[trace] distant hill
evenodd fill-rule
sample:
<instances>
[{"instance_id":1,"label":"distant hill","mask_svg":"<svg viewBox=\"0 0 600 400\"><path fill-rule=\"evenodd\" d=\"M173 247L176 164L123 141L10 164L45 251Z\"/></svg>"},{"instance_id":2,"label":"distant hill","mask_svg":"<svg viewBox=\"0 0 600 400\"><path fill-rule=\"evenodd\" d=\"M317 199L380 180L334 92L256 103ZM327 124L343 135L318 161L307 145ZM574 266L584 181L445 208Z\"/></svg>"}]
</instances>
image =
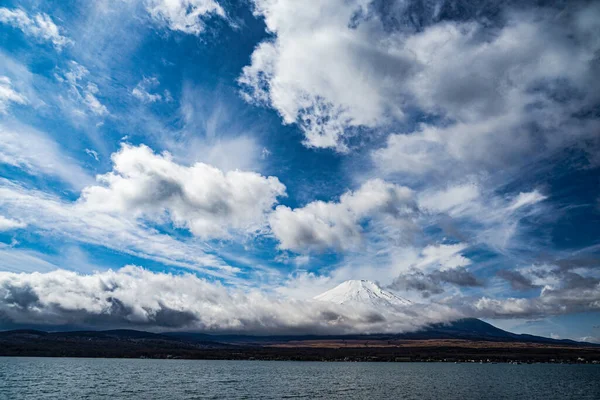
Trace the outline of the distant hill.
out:
<instances>
[{"instance_id":1,"label":"distant hill","mask_svg":"<svg viewBox=\"0 0 600 400\"><path fill-rule=\"evenodd\" d=\"M600 345L510 333L478 319L463 319L446 324L436 324L417 332L400 334L358 335L290 335L284 336L222 335L188 332L175 332L155 333L133 330L47 332L39 330L14 330L0 332L0 356L102 357L129 358L231 359L369 361L480 360L510 361L508 360L579 362L583 360L600 360Z\"/></svg>"},{"instance_id":2,"label":"distant hill","mask_svg":"<svg viewBox=\"0 0 600 400\"><path fill-rule=\"evenodd\" d=\"M211 335L203 333L183 332L164 332L163 335L185 341L213 341L234 344L261 345L277 343L311 341L319 340L323 341L330 340L435 340L441 339L498 342L521 342L545 344L588 346L600 346L596 344L586 343L563 339L554 339L532 335L511 333L503 330L481 320L473 318L466 318L447 323L434 324L421 330L413 332L396 334L374 334L366 335L362 334L346 335L274 335L270 336L236 335Z\"/></svg>"}]
</instances>

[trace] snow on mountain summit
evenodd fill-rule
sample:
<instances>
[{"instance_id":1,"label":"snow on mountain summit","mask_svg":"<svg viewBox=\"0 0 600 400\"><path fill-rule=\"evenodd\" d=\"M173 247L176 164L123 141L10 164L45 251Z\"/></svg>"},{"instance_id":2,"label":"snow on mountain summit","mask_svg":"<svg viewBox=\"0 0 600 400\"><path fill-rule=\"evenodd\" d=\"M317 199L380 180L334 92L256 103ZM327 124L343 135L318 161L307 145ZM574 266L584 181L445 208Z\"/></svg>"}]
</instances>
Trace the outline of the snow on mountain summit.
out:
<instances>
[{"instance_id":1,"label":"snow on mountain summit","mask_svg":"<svg viewBox=\"0 0 600 400\"><path fill-rule=\"evenodd\" d=\"M367 280L348 280L329 290L315 297L314 300L325 301L340 304L359 304L378 307L385 307L385 308L410 305L410 301L395 295L382 289L374 282Z\"/></svg>"}]
</instances>

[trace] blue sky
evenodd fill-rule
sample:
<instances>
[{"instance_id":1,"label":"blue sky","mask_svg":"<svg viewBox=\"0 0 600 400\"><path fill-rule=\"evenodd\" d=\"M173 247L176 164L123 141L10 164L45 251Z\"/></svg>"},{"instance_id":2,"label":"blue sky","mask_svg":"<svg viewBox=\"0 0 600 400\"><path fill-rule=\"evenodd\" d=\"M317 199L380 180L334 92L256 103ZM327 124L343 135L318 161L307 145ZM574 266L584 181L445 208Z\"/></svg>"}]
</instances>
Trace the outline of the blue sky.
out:
<instances>
[{"instance_id":1,"label":"blue sky","mask_svg":"<svg viewBox=\"0 0 600 400\"><path fill-rule=\"evenodd\" d=\"M417 1L169 0L33 1L4 2L0 10L0 317L6 327L24 325L73 326L142 326L147 328L249 331L365 331L404 329L463 316L481 317L509 330L600 342L600 258L599 97L600 6L586 2L504 2L499 7L476 1ZM368 279L412 301L423 315L399 322L387 315L383 325L373 325L360 313L324 321L322 306L308 300L347 279ZM165 310L188 319L164 320Z\"/></svg>"}]
</instances>

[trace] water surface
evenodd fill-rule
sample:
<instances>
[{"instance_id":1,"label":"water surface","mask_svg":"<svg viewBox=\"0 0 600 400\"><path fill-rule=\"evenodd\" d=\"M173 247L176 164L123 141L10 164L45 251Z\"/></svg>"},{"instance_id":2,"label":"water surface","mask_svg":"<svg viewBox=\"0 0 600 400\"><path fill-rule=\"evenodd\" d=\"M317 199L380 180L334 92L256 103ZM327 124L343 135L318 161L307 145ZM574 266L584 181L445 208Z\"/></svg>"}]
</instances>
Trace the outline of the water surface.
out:
<instances>
[{"instance_id":1,"label":"water surface","mask_svg":"<svg viewBox=\"0 0 600 400\"><path fill-rule=\"evenodd\" d=\"M600 399L600 365L559 365L547 364L525 365L493 364L413 363L342 363L251 361L209 361L122 359L24 358L0 358L0 399L134 399L269 399L292 398L323 399L509 399L543 400L550 399Z\"/></svg>"}]
</instances>

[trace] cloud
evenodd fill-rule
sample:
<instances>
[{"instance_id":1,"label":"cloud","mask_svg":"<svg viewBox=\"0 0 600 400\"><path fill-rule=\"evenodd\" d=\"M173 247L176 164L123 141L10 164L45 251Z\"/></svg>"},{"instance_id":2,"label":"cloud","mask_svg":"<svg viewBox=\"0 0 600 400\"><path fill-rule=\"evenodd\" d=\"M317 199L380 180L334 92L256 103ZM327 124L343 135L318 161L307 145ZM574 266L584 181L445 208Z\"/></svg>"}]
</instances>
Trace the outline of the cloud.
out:
<instances>
[{"instance_id":1,"label":"cloud","mask_svg":"<svg viewBox=\"0 0 600 400\"><path fill-rule=\"evenodd\" d=\"M201 271L214 276L233 279L240 269L229 266L213 253L209 246L193 238L179 240L173 235L162 234L149 226L172 223L176 227L188 229L199 239L230 239L235 235L242 241L244 235L255 235L267 230L267 216L277 202L277 198L285 195L285 187L276 177L265 177L257 173L236 170L225 172L202 162L187 166L175 163L168 153L158 155L146 146L134 146L123 144L121 150L113 155L114 171L98 176L98 185L86 185L77 201L65 201L56 196L23 187L7 180L0 181L0 210L37 230L80 242L103 246L122 252L176 266ZM49 161L49 157L34 158L32 153L12 151L12 162L17 166L25 165L35 171L44 167L39 160ZM51 156L52 145L43 149ZM59 158L57 165L64 165L65 158ZM33 141L37 145L43 142Z\"/></svg>"},{"instance_id":2,"label":"cloud","mask_svg":"<svg viewBox=\"0 0 600 400\"><path fill-rule=\"evenodd\" d=\"M141 101L145 103L152 103L157 102L163 100L163 96L158 93L152 93L149 91L160 85L160 83L157 78L153 77L149 78L144 77L136 86L132 91L132 95Z\"/></svg>"},{"instance_id":3,"label":"cloud","mask_svg":"<svg viewBox=\"0 0 600 400\"><path fill-rule=\"evenodd\" d=\"M553 315L571 314L585 312L596 312L600 310L600 288L597 284L595 287L583 289L565 289L543 292L539 297L531 298L517 298L513 297L505 298L495 298L483 297L478 299L471 304L464 304L463 311L478 317L499 318L522 318L545 317Z\"/></svg>"},{"instance_id":4,"label":"cloud","mask_svg":"<svg viewBox=\"0 0 600 400\"><path fill-rule=\"evenodd\" d=\"M512 203L508 208L510 210L515 210L520 208L535 204L548 198L536 190L535 190L531 192L522 192L514 199Z\"/></svg>"},{"instance_id":5,"label":"cloud","mask_svg":"<svg viewBox=\"0 0 600 400\"><path fill-rule=\"evenodd\" d=\"M468 246L462 243L458 243L456 244L449 244L429 245L422 249L418 261L411 265L411 267L420 270L424 270L439 269L443 271L447 271L466 266L471 265L471 260L465 257L461 254Z\"/></svg>"},{"instance_id":6,"label":"cloud","mask_svg":"<svg viewBox=\"0 0 600 400\"><path fill-rule=\"evenodd\" d=\"M148 12L154 20L164 23L169 29L198 36L205 30L205 20L212 17L226 18L225 10L214 0L146 0L145 4Z\"/></svg>"},{"instance_id":7,"label":"cloud","mask_svg":"<svg viewBox=\"0 0 600 400\"><path fill-rule=\"evenodd\" d=\"M151 272L136 266L128 266L115 271L110 270L87 275L61 270L44 273L16 273L0 272L0 312L6 321L16 325L20 324L118 327L142 327L146 329L180 329L219 332L260 333L354 333L399 332L414 330L428 323L443 321L459 315L446 307L414 305L413 309L389 311L357 307L346 307L325 302L286 300L254 290L244 292L202 279L190 274L175 275Z\"/></svg>"},{"instance_id":8,"label":"cloud","mask_svg":"<svg viewBox=\"0 0 600 400\"><path fill-rule=\"evenodd\" d=\"M226 238L233 232L251 233L264 229L267 214L277 202L277 198L285 195L285 186L275 177L265 177L257 173L236 170L224 172L208 164L196 163L189 167L175 163L169 153L156 154L146 146L134 146L123 144L120 151L112 155L113 171L97 178L102 185L86 187L83 191L78 205L90 211L143 217L155 220L167 219L172 221L176 226L188 229L195 235L203 239Z\"/></svg>"},{"instance_id":9,"label":"cloud","mask_svg":"<svg viewBox=\"0 0 600 400\"><path fill-rule=\"evenodd\" d=\"M0 114L6 114L11 103L14 103L23 105L28 103L27 98L13 89L10 78L4 76L0 76Z\"/></svg>"},{"instance_id":10,"label":"cloud","mask_svg":"<svg viewBox=\"0 0 600 400\"><path fill-rule=\"evenodd\" d=\"M47 14L43 13L38 13L31 18L23 9L9 9L4 7L0 7L0 23L7 24L19 29L27 35L32 37L40 41L47 41L52 43L56 49L60 51L66 46L72 43L70 39L62 35L59 28Z\"/></svg>"},{"instance_id":11,"label":"cloud","mask_svg":"<svg viewBox=\"0 0 600 400\"><path fill-rule=\"evenodd\" d=\"M444 293L448 284L458 287L480 287L484 284L466 268L472 264L471 260L462 254L469 246L463 243L455 244L443 244L429 245L420 250L416 257L408 257L404 253L394 262L395 268L401 271L389 286L393 290L408 291L418 291L422 297L427 298L433 295Z\"/></svg>"},{"instance_id":12,"label":"cloud","mask_svg":"<svg viewBox=\"0 0 600 400\"><path fill-rule=\"evenodd\" d=\"M99 153L94 150L92 150L87 148L84 150L86 154L93 158L94 160L99 161Z\"/></svg>"},{"instance_id":13,"label":"cloud","mask_svg":"<svg viewBox=\"0 0 600 400\"><path fill-rule=\"evenodd\" d=\"M11 245L0 244L0 268L2 271L6 271L18 273L23 272L46 272L58 269L58 266L46 260L47 256L34 251L15 248Z\"/></svg>"},{"instance_id":14,"label":"cloud","mask_svg":"<svg viewBox=\"0 0 600 400\"><path fill-rule=\"evenodd\" d=\"M109 114L108 108L97 99L100 92L98 86L88 79L89 71L83 66L71 60L69 69L56 74L55 76L58 81L66 84L69 88L69 98L77 105L84 108L84 110L76 109L70 111L76 115L80 115L88 113L98 117L103 117Z\"/></svg>"},{"instance_id":15,"label":"cloud","mask_svg":"<svg viewBox=\"0 0 600 400\"><path fill-rule=\"evenodd\" d=\"M20 186L6 180L0 180L0 209L5 215L9 215L39 232L69 240L106 247L127 254L160 262L164 264L198 271L222 278L233 278L238 270L228 265L216 256L209 254L209 248L192 240L182 241L168 235L159 233L155 229L149 228L126 216L99 212L85 207L77 202L69 202L52 195Z\"/></svg>"},{"instance_id":16,"label":"cloud","mask_svg":"<svg viewBox=\"0 0 600 400\"><path fill-rule=\"evenodd\" d=\"M402 291L410 291L412 290L420 292L422 297L427 298L433 295L440 294L445 292L444 284L449 284L461 287L480 287L484 284L478 280L473 274L462 267L445 270L437 270L429 273L425 273L414 268L410 272L399 275L390 286L391 289Z\"/></svg>"},{"instance_id":17,"label":"cloud","mask_svg":"<svg viewBox=\"0 0 600 400\"><path fill-rule=\"evenodd\" d=\"M58 144L44 133L33 128L13 121L0 122L0 163L11 165L22 169L33 175L43 175L57 177L74 188L78 189L92 182L93 178L71 157L63 151Z\"/></svg>"},{"instance_id":18,"label":"cloud","mask_svg":"<svg viewBox=\"0 0 600 400\"><path fill-rule=\"evenodd\" d=\"M280 242L280 248L302 252L307 251L323 251L327 249L347 250L356 248L361 243L363 236L363 225L368 224L372 220L384 220L391 225L403 225L409 229L411 222L411 218L416 214L416 206L413 196L413 192L408 188L388 183L378 179L366 181L357 191L344 193L337 202L314 201L301 208L292 209L286 206L278 206L269 219L272 230L275 236Z\"/></svg>"},{"instance_id":19,"label":"cloud","mask_svg":"<svg viewBox=\"0 0 600 400\"><path fill-rule=\"evenodd\" d=\"M26 227L26 224L20 221L8 218L2 215L0 215L0 232Z\"/></svg>"},{"instance_id":20,"label":"cloud","mask_svg":"<svg viewBox=\"0 0 600 400\"><path fill-rule=\"evenodd\" d=\"M426 221L435 224L444 223L444 216L449 217L450 222L456 223L461 229L452 228L449 233L460 240L467 240L473 243L484 244L497 251L503 252L515 246L521 246L525 244L524 237L526 230L520 222L524 218L541 214L547 206L539 203L549 198L537 189L516 194L509 194L499 195L496 191L487 189L476 180L465 183L451 183L444 187L439 188L434 185L421 191L417 196L419 207Z\"/></svg>"},{"instance_id":21,"label":"cloud","mask_svg":"<svg viewBox=\"0 0 600 400\"><path fill-rule=\"evenodd\" d=\"M510 297L506 298L493 298L485 297L475 300L471 299L468 305L464 305L462 309L479 316L496 317L541 317L551 315L566 314L600 310L600 275L596 266L592 264L566 269L556 265L546 264L535 264L530 266L518 268L514 270L498 272L498 276L509 282L514 289L519 290L539 289L539 296L523 298Z\"/></svg>"},{"instance_id":22,"label":"cloud","mask_svg":"<svg viewBox=\"0 0 600 400\"><path fill-rule=\"evenodd\" d=\"M244 97L250 102L267 105L277 110L285 124L297 123L303 129L307 146L347 150L347 137L402 121L415 110L441 121L441 126L425 125L415 133L390 137L387 147L375 153L374 158L383 170L416 173L445 171L445 163L483 163L491 167L535 152L540 148L554 148L576 136L589 135L598 130L597 120L587 123L571 117L575 113L597 103L594 56L599 48L593 34L598 25L589 15L600 15L598 6L575 6L565 11L551 8L531 10L517 3L491 7L479 6L467 1L407 2L397 1L385 6L367 0L312 2L254 0L255 14L264 18L270 37L258 45L239 79Z\"/></svg>"},{"instance_id":23,"label":"cloud","mask_svg":"<svg viewBox=\"0 0 600 400\"><path fill-rule=\"evenodd\" d=\"M600 15L600 7L576 5L566 10L540 9L535 11L505 12L507 23L499 29L495 27L488 33L482 24L474 22L437 24L408 39L406 44L425 66L407 82L410 91L425 112L443 116L446 120L439 124L423 124L411 133L390 135L386 146L373 153L373 159L383 172L420 176L434 174L457 176L480 171L492 171L500 167L513 167L533 158L540 158L562 148L593 137L600 123L596 117L573 117L598 105L597 87L592 77L597 71L593 59L599 45L590 33L599 26L589 21L588 15Z\"/></svg>"},{"instance_id":24,"label":"cloud","mask_svg":"<svg viewBox=\"0 0 600 400\"><path fill-rule=\"evenodd\" d=\"M501 270L497 272L497 276L503 279L509 283L512 289L521 291L534 289L540 287L533 284L530 279L526 277L518 271L512 270Z\"/></svg>"}]
</instances>

